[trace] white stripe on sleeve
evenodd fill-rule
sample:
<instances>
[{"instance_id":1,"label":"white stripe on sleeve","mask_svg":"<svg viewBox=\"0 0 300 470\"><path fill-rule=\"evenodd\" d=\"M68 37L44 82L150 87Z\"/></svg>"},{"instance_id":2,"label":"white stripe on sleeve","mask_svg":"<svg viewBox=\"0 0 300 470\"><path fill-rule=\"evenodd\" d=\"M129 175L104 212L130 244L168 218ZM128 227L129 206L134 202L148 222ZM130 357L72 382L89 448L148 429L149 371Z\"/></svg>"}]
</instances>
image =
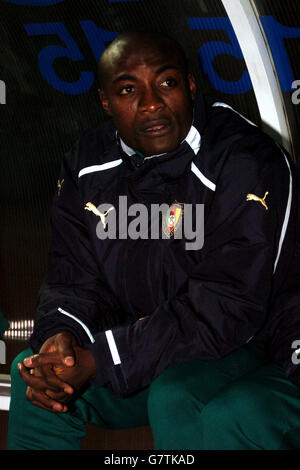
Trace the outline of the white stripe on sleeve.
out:
<instances>
[{"instance_id":1,"label":"white stripe on sleeve","mask_svg":"<svg viewBox=\"0 0 300 470\"><path fill-rule=\"evenodd\" d=\"M118 365L121 364L121 361L116 344L114 338L112 331L113 330L107 330L105 333L110 350L114 365Z\"/></svg>"},{"instance_id":2,"label":"white stripe on sleeve","mask_svg":"<svg viewBox=\"0 0 300 470\"><path fill-rule=\"evenodd\" d=\"M81 325L81 326L84 330L88 336L92 344L93 343L95 342L95 340L87 326L79 319L77 318L73 315L59 307L58 310L61 313L71 318Z\"/></svg>"}]
</instances>

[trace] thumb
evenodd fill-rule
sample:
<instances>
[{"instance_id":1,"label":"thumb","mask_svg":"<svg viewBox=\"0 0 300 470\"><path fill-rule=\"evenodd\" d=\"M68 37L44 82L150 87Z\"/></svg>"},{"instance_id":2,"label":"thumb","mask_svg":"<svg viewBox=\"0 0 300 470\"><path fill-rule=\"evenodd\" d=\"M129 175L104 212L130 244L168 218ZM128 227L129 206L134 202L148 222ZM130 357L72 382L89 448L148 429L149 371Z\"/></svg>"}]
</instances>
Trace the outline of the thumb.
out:
<instances>
[{"instance_id":1,"label":"thumb","mask_svg":"<svg viewBox=\"0 0 300 470\"><path fill-rule=\"evenodd\" d=\"M57 344L58 352L60 355L62 359L62 361L66 366L70 367L74 366L76 362L76 358L75 353L73 346L77 345L76 344L76 340L74 336L70 333L68 332L61 332L57 337Z\"/></svg>"}]
</instances>

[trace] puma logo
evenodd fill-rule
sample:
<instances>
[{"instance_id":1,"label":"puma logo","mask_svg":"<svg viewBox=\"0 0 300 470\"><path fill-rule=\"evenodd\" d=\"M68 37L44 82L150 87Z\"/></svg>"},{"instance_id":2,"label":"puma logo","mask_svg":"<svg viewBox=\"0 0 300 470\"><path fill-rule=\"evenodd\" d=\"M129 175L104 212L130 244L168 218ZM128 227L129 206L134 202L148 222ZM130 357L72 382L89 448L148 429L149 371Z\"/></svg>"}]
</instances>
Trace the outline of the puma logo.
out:
<instances>
[{"instance_id":1,"label":"puma logo","mask_svg":"<svg viewBox=\"0 0 300 470\"><path fill-rule=\"evenodd\" d=\"M269 193L267 192L266 192L263 198L261 198L253 194L247 194L247 196L246 200L248 201L252 200L260 202L264 206L267 211L268 209L268 207L265 201L266 198Z\"/></svg>"},{"instance_id":2,"label":"puma logo","mask_svg":"<svg viewBox=\"0 0 300 470\"><path fill-rule=\"evenodd\" d=\"M110 211L114 209L114 207L109 208L105 213L101 213L92 203L88 202L84 208L84 209L92 212L96 215L99 216L101 221L103 225L104 231L106 227L106 223L105 219L107 215Z\"/></svg>"},{"instance_id":3,"label":"puma logo","mask_svg":"<svg viewBox=\"0 0 300 470\"><path fill-rule=\"evenodd\" d=\"M58 192L58 196L60 196L60 194L63 182L64 182L64 179L60 180L58 180L57 184Z\"/></svg>"}]
</instances>

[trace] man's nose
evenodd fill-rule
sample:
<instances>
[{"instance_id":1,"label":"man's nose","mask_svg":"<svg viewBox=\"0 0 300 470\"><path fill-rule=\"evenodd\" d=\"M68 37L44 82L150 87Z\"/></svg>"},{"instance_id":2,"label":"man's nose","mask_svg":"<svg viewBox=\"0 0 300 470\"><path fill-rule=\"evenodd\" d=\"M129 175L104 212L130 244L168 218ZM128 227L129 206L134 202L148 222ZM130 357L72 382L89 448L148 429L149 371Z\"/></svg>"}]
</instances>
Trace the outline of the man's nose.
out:
<instances>
[{"instance_id":1,"label":"man's nose","mask_svg":"<svg viewBox=\"0 0 300 470\"><path fill-rule=\"evenodd\" d=\"M164 104L162 99L157 91L150 87L146 89L145 89L141 95L139 103L139 107L140 111L154 113L161 108L163 108Z\"/></svg>"}]
</instances>

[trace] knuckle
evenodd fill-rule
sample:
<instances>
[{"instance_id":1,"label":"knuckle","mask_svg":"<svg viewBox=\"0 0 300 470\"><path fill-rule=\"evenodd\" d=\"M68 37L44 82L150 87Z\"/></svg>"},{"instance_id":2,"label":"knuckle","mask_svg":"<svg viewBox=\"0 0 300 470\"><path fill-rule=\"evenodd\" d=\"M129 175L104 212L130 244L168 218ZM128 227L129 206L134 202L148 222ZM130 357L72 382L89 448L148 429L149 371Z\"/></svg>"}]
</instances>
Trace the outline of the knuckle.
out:
<instances>
[{"instance_id":1,"label":"knuckle","mask_svg":"<svg viewBox=\"0 0 300 470\"><path fill-rule=\"evenodd\" d=\"M32 392L30 388L31 387L27 387L26 394L26 399L29 401L33 400L32 399Z\"/></svg>"},{"instance_id":2,"label":"knuckle","mask_svg":"<svg viewBox=\"0 0 300 470\"><path fill-rule=\"evenodd\" d=\"M32 385L31 377L26 376L24 377L23 378L24 381L28 387L31 387Z\"/></svg>"}]
</instances>

